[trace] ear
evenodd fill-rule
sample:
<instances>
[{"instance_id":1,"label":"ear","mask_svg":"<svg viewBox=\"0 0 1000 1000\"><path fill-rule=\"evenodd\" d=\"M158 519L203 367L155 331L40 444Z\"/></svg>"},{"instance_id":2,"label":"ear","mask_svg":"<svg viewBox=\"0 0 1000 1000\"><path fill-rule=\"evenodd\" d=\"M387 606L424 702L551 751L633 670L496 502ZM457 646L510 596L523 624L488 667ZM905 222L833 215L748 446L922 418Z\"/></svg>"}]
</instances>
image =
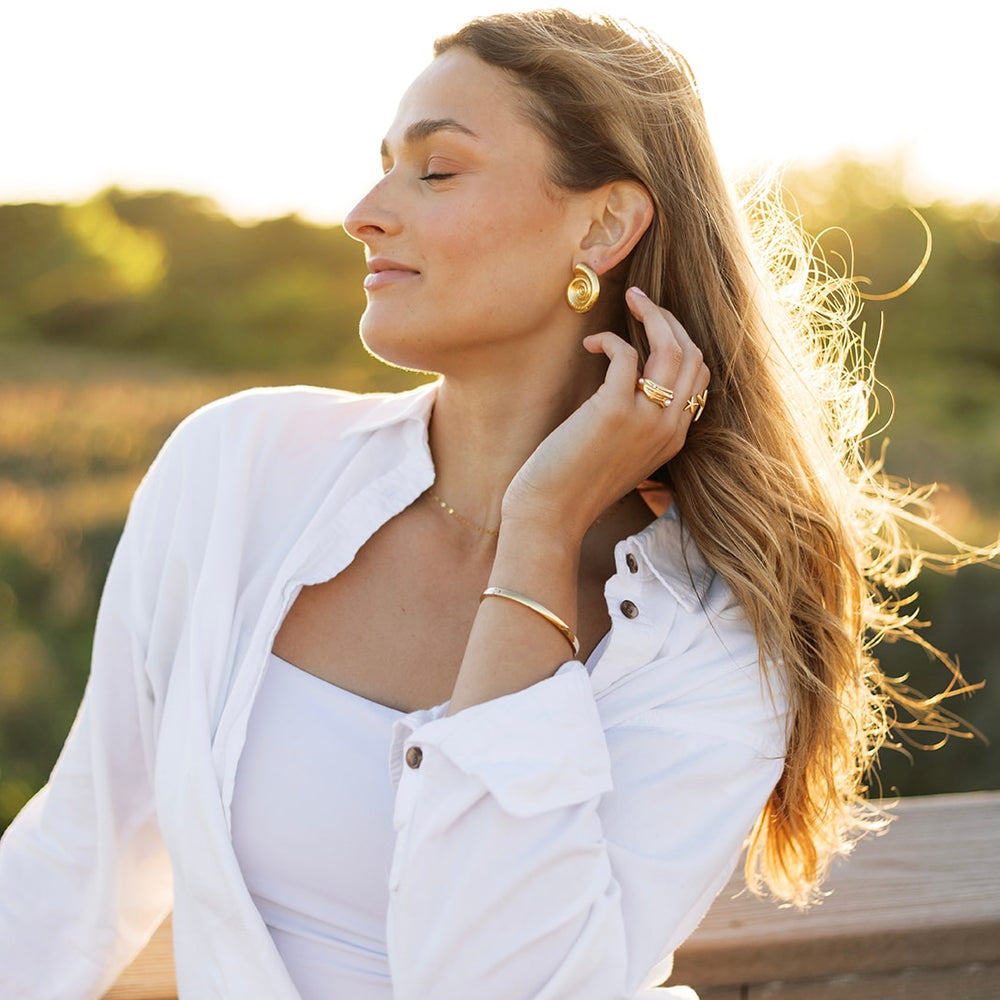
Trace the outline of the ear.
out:
<instances>
[{"instance_id":1,"label":"ear","mask_svg":"<svg viewBox=\"0 0 1000 1000\"><path fill-rule=\"evenodd\" d=\"M592 220L588 232L579 246L586 251L594 269L600 274L609 271L627 257L649 226L653 217L653 201L647 189L636 181L625 180L611 182L593 191Z\"/></svg>"}]
</instances>

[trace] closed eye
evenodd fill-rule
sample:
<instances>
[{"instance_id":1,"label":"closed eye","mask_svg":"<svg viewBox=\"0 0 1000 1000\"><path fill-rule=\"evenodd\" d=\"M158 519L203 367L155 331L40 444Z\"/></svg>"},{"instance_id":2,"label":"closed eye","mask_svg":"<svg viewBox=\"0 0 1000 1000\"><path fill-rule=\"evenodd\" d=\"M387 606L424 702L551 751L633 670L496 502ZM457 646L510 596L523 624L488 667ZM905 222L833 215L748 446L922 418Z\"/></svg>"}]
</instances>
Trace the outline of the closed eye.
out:
<instances>
[{"instance_id":1,"label":"closed eye","mask_svg":"<svg viewBox=\"0 0 1000 1000\"><path fill-rule=\"evenodd\" d=\"M420 177L420 180L425 181L437 181L449 179L457 175L453 173L430 173Z\"/></svg>"}]
</instances>

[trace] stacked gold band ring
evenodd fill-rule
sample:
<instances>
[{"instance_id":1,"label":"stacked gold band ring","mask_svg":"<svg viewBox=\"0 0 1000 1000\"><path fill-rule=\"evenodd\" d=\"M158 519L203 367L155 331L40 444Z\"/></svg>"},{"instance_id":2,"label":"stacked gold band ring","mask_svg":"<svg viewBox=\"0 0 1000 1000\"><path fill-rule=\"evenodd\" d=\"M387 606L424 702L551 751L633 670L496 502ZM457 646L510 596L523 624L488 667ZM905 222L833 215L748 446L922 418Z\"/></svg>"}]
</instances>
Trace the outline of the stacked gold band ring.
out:
<instances>
[{"instance_id":1,"label":"stacked gold band ring","mask_svg":"<svg viewBox=\"0 0 1000 1000\"><path fill-rule=\"evenodd\" d=\"M693 423L701 418L707 402L708 394L707 389L700 394L693 396L688 399L684 408L686 412L693 414Z\"/></svg>"},{"instance_id":2,"label":"stacked gold band ring","mask_svg":"<svg viewBox=\"0 0 1000 1000\"><path fill-rule=\"evenodd\" d=\"M644 395L654 403L663 408L668 407L672 401L674 397L673 391L648 378L640 377L637 381L637 385L642 391Z\"/></svg>"}]
</instances>

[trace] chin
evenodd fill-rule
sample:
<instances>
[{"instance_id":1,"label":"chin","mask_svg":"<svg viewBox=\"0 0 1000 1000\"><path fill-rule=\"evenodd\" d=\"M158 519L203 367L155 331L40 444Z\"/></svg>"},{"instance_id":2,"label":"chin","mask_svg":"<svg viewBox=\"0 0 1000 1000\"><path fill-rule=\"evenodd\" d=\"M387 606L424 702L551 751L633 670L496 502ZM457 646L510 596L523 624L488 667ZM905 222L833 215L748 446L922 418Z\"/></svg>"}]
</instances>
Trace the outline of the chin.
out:
<instances>
[{"instance_id":1,"label":"chin","mask_svg":"<svg viewBox=\"0 0 1000 1000\"><path fill-rule=\"evenodd\" d=\"M385 329L383 325L366 320L367 315L362 317L359 329L361 342L368 353L381 362L391 367L409 371L437 374L437 370L431 362L428 351L419 349L423 343L423 338L410 334L402 334L397 330L394 334Z\"/></svg>"}]
</instances>

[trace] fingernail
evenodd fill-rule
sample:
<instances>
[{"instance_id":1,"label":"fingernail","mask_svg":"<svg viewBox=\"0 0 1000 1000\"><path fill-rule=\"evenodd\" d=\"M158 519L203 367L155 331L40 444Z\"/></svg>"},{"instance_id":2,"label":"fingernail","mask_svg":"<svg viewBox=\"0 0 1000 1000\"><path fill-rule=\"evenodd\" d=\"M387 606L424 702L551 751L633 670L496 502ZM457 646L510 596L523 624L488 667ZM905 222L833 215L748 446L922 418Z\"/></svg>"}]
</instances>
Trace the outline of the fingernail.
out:
<instances>
[{"instance_id":1,"label":"fingernail","mask_svg":"<svg viewBox=\"0 0 1000 1000\"><path fill-rule=\"evenodd\" d=\"M637 286L632 286L627 290L634 294L643 298L648 298L644 292Z\"/></svg>"}]
</instances>

